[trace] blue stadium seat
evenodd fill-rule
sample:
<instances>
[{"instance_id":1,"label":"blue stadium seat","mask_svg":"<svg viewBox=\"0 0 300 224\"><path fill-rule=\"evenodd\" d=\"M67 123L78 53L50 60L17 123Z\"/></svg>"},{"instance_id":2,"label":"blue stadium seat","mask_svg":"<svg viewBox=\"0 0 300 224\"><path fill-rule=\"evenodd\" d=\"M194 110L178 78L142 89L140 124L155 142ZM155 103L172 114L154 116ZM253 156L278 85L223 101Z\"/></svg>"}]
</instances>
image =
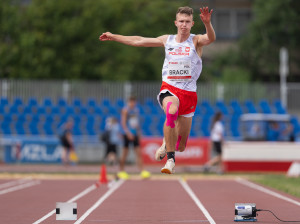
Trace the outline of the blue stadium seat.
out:
<instances>
[{"instance_id":1,"label":"blue stadium seat","mask_svg":"<svg viewBox=\"0 0 300 224\"><path fill-rule=\"evenodd\" d=\"M80 129L80 126L78 125L74 125L72 132L74 135L82 135L82 133Z\"/></svg>"},{"instance_id":2,"label":"blue stadium seat","mask_svg":"<svg viewBox=\"0 0 300 224\"><path fill-rule=\"evenodd\" d=\"M53 135L54 133L52 126L49 124L45 123L43 127L45 135Z\"/></svg>"},{"instance_id":3,"label":"blue stadium seat","mask_svg":"<svg viewBox=\"0 0 300 224\"><path fill-rule=\"evenodd\" d=\"M87 106L87 111L89 115L102 115L103 113L100 107L97 106L93 107L89 106L88 108Z\"/></svg>"},{"instance_id":4,"label":"blue stadium seat","mask_svg":"<svg viewBox=\"0 0 300 224\"><path fill-rule=\"evenodd\" d=\"M142 127L142 135L147 136L153 136L152 133L148 127L144 127L143 129Z\"/></svg>"},{"instance_id":5,"label":"blue stadium seat","mask_svg":"<svg viewBox=\"0 0 300 224\"><path fill-rule=\"evenodd\" d=\"M37 123L40 121L40 115L39 114L35 114L32 116L32 120L30 121Z\"/></svg>"},{"instance_id":6,"label":"blue stadium seat","mask_svg":"<svg viewBox=\"0 0 300 224\"><path fill-rule=\"evenodd\" d=\"M9 100L5 97L1 97L0 100L0 104L1 106L5 106L9 104Z\"/></svg>"},{"instance_id":7,"label":"blue stadium seat","mask_svg":"<svg viewBox=\"0 0 300 224\"><path fill-rule=\"evenodd\" d=\"M88 109L85 107L81 107L80 110L80 114L83 115L87 115L88 113Z\"/></svg>"},{"instance_id":8,"label":"blue stadium seat","mask_svg":"<svg viewBox=\"0 0 300 224\"><path fill-rule=\"evenodd\" d=\"M29 98L28 100L28 104L26 104L30 107L33 106L37 106L38 104L38 102L36 98Z\"/></svg>"},{"instance_id":9,"label":"blue stadium seat","mask_svg":"<svg viewBox=\"0 0 300 224\"><path fill-rule=\"evenodd\" d=\"M16 134L20 135L24 135L25 134L24 123L22 122L16 122L15 125Z\"/></svg>"},{"instance_id":10,"label":"blue stadium seat","mask_svg":"<svg viewBox=\"0 0 300 224\"><path fill-rule=\"evenodd\" d=\"M32 114L33 113L32 108L31 106L25 106L23 112L25 114Z\"/></svg>"},{"instance_id":11,"label":"blue stadium seat","mask_svg":"<svg viewBox=\"0 0 300 224\"><path fill-rule=\"evenodd\" d=\"M63 98L59 98L57 104L57 106L62 107L68 106L67 105L67 101Z\"/></svg>"},{"instance_id":12,"label":"blue stadium seat","mask_svg":"<svg viewBox=\"0 0 300 224\"><path fill-rule=\"evenodd\" d=\"M268 114L272 113L271 109L267 101L263 100L262 99L259 103L259 107L260 106L262 112L266 114Z\"/></svg>"},{"instance_id":13,"label":"blue stadium seat","mask_svg":"<svg viewBox=\"0 0 300 224\"><path fill-rule=\"evenodd\" d=\"M238 101L234 100L233 99L230 103L231 109L232 107L233 114L237 114L239 115L243 113L242 107Z\"/></svg>"},{"instance_id":14,"label":"blue stadium seat","mask_svg":"<svg viewBox=\"0 0 300 224\"><path fill-rule=\"evenodd\" d=\"M202 122L200 128L203 135L203 136L207 137L210 136L210 132L211 120L211 116L207 115L203 116Z\"/></svg>"},{"instance_id":15,"label":"blue stadium seat","mask_svg":"<svg viewBox=\"0 0 300 224\"><path fill-rule=\"evenodd\" d=\"M201 106L204 110L204 114L206 114L210 115L214 114L214 112L213 108L209 102L210 101L204 100L203 100L200 105L201 105Z\"/></svg>"},{"instance_id":16,"label":"blue stadium seat","mask_svg":"<svg viewBox=\"0 0 300 224\"><path fill-rule=\"evenodd\" d=\"M87 125L86 130L87 135L97 135L97 134L94 127L92 126L88 126Z\"/></svg>"},{"instance_id":17,"label":"blue stadium seat","mask_svg":"<svg viewBox=\"0 0 300 224\"><path fill-rule=\"evenodd\" d=\"M250 113L257 113L257 111L255 107L253 102L250 100L246 100L244 104L249 114Z\"/></svg>"},{"instance_id":18,"label":"blue stadium seat","mask_svg":"<svg viewBox=\"0 0 300 224\"><path fill-rule=\"evenodd\" d=\"M229 113L227 107L223 101L217 101L216 104L216 108L224 115L228 115Z\"/></svg>"},{"instance_id":19,"label":"blue stadium seat","mask_svg":"<svg viewBox=\"0 0 300 224\"><path fill-rule=\"evenodd\" d=\"M69 116L72 116L74 113L74 108L71 106L67 106L66 109L65 114Z\"/></svg>"},{"instance_id":20,"label":"blue stadium seat","mask_svg":"<svg viewBox=\"0 0 300 224\"><path fill-rule=\"evenodd\" d=\"M0 114L4 114L5 112L5 107L1 105L0 106Z\"/></svg>"},{"instance_id":21,"label":"blue stadium seat","mask_svg":"<svg viewBox=\"0 0 300 224\"><path fill-rule=\"evenodd\" d=\"M51 115L47 115L45 118L45 122L49 124L52 124L54 120L54 117Z\"/></svg>"},{"instance_id":22,"label":"blue stadium seat","mask_svg":"<svg viewBox=\"0 0 300 224\"><path fill-rule=\"evenodd\" d=\"M109 99L107 98L103 98L101 101L100 105L102 106L109 107L111 106L111 103Z\"/></svg>"},{"instance_id":23,"label":"blue stadium seat","mask_svg":"<svg viewBox=\"0 0 300 224\"><path fill-rule=\"evenodd\" d=\"M37 109L37 114L42 115L40 114L45 114L46 112L46 108L43 106L39 106Z\"/></svg>"},{"instance_id":24,"label":"blue stadium seat","mask_svg":"<svg viewBox=\"0 0 300 224\"><path fill-rule=\"evenodd\" d=\"M72 106L76 106L80 107L82 104L81 100L78 98L74 98L72 102Z\"/></svg>"},{"instance_id":25,"label":"blue stadium seat","mask_svg":"<svg viewBox=\"0 0 300 224\"><path fill-rule=\"evenodd\" d=\"M63 115L62 115L58 121L57 126L58 127L59 127L68 121L69 117L69 116L65 114Z\"/></svg>"},{"instance_id":26,"label":"blue stadium seat","mask_svg":"<svg viewBox=\"0 0 300 224\"><path fill-rule=\"evenodd\" d=\"M2 122L8 122L8 123L12 122L12 115L10 114L4 114L4 121Z\"/></svg>"},{"instance_id":27,"label":"blue stadium seat","mask_svg":"<svg viewBox=\"0 0 300 224\"><path fill-rule=\"evenodd\" d=\"M89 98L87 101L87 106L90 107L96 107L97 105L96 100L92 98Z\"/></svg>"},{"instance_id":28,"label":"blue stadium seat","mask_svg":"<svg viewBox=\"0 0 300 224\"><path fill-rule=\"evenodd\" d=\"M30 134L34 135L38 135L40 134L38 128L38 122L33 120L33 121L30 122L29 125L28 124Z\"/></svg>"},{"instance_id":29,"label":"blue stadium seat","mask_svg":"<svg viewBox=\"0 0 300 224\"><path fill-rule=\"evenodd\" d=\"M105 124L107 124L105 122L107 118L108 117L104 115L102 116L101 117L99 125L96 130L102 132L103 132L105 128Z\"/></svg>"},{"instance_id":30,"label":"blue stadium seat","mask_svg":"<svg viewBox=\"0 0 300 224\"><path fill-rule=\"evenodd\" d=\"M3 134L6 135L11 135L12 134L11 130L9 126L5 126L7 127L3 127L2 130Z\"/></svg>"},{"instance_id":31,"label":"blue stadium seat","mask_svg":"<svg viewBox=\"0 0 300 224\"><path fill-rule=\"evenodd\" d=\"M230 119L229 126L230 124L230 130L232 134L232 136L236 137L240 137L240 133L239 129L240 125L240 114L234 114Z\"/></svg>"},{"instance_id":32,"label":"blue stadium seat","mask_svg":"<svg viewBox=\"0 0 300 224\"><path fill-rule=\"evenodd\" d=\"M96 135L95 126L95 117L90 115L88 117L87 115L86 126L86 131L88 135Z\"/></svg>"},{"instance_id":33,"label":"blue stadium seat","mask_svg":"<svg viewBox=\"0 0 300 224\"><path fill-rule=\"evenodd\" d=\"M83 118L79 115L74 115L73 118L73 122L75 125L79 125L81 122L81 118Z\"/></svg>"},{"instance_id":34,"label":"blue stadium seat","mask_svg":"<svg viewBox=\"0 0 300 224\"><path fill-rule=\"evenodd\" d=\"M14 105L23 105L23 100L20 98L15 98L13 104Z\"/></svg>"},{"instance_id":35,"label":"blue stadium seat","mask_svg":"<svg viewBox=\"0 0 300 224\"><path fill-rule=\"evenodd\" d=\"M116 102L115 105L120 108L123 108L125 105L124 99L120 98L118 98L117 100L116 98Z\"/></svg>"},{"instance_id":36,"label":"blue stadium seat","mask_svg":"<svg viewBox=\"0 0 300 224\"><path fill-rule=\"evenodd\" d=\"M198 135L198 133L193 129L191 129L190 133L190 137L197 137Z\"/></svg>"},{"instance_id":37,"label":"blue stadium seat","mask_svg":"<svg viewBox=\"0 0 300 224\"><path fill-rule=\"evenodd\" d=\"M57 106L52 106L51 109L51 115L53 116L59 114L60 114L60 108Z\"/></svg>"},{"instance_id":38,"label":"blue stadium seat","mask_svg":"<svg viewBox=\"0 0 300 224\"><path fill-rule=\"evenodd\" d=\"M8 134L11 132L10 127L12 121L12 117L9 115L7 114L3 116L3 120L0 124L1 126L2 131L3 129L3 133Z\"/></svg>"},{"instance_id":39,"label":"blue stadium seat","mask_svg":"<svg viewBox=\"0 0 300 224\"><path fill-rule=\"evenodd\" d=\"M295 134L300 133L300 124L296 116L292 116L291 120L291 124L292 124L294 128L294 132Z\"/></svg>"},{"instance_id":40,"label":"blue stadium seat","mask_svg":"<svg viewBox=\"0 0 300 224\"><path fill-rule=\"evenodd\" d=\"M51 98L45 98L43 102L43 106L52 106L53 103L52 102Z\"/></svg>"},{"instance_id":41,"label":"blue stadium seat","mask_svg":"<svg viewBox=\"0 0 300 224\"><path fill-rule=\"evenodd\" d=\"M275 100L273 104L277 113L280 114L286 114L286 110L282 104L280 100Z\"/></svg>"},{"instance_id":42,"label":"blue stadium seat","mask_svg":"<svg viewBox=\"0 0 300 224\"><path fill-rule=\"evenodd\" d=\"M18 114L19 112L19 105L11 105L10 110L9 108L9 113L12 114Z\"/></svg>"},{"instance_id":43,"label":"blue stadium seat","mask_svg":"<svg viewBox=\"0 0 300 224\"><path fill-rule=\"evenodd\" d=\"M202 115L202 109L200 104L198 104L195 111L195 116L200 115Z\"/></svg>"},{"instance_id":44,"label":"blue stadium seat","mask_svg":"<svg viewBox=\"0 0 300 224\"><path fill-rule=\"evenodd\" d=\"M83 107L79 106L72 106L74 111L74 115L75 114L77 115L81 113L81 108Z\"/></svg>"},{"instance_id":45,"label":"blue stadium seat","mask_svg":"<svg viewBox=\"0 0 300 224\"><path fill-rule=\"evenodd\" d=\"M147 105L151 107L152 106L156 105L156 103L157 101L152 98L147 98L145 101L145 105Z\"/></svg>"}]
</instances>

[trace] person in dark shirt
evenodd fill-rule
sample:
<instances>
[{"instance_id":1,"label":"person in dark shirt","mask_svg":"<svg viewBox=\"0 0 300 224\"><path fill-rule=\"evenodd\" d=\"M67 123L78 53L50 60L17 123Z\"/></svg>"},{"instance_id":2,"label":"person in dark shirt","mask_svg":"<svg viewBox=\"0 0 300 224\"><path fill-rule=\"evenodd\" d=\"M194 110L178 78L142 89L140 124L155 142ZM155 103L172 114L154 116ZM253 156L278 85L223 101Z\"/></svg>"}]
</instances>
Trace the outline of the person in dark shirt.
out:
<instances>
[{"instance_id":1,"label":"person in dark shirt","mask_svg":"<svg viewBox=\"0 0 300 224\"><path fill-rule=\"evenodd\" d=\"M71 162L70 159L70 153L74 152L74 148L73 139L72 135L73 121L70 120L65 123L62 125L60 136L59 136L61 144L63 147L62 155L61 160L62 158L62 163L66 165L67 164Z\"/></svg>"}]
</instances>

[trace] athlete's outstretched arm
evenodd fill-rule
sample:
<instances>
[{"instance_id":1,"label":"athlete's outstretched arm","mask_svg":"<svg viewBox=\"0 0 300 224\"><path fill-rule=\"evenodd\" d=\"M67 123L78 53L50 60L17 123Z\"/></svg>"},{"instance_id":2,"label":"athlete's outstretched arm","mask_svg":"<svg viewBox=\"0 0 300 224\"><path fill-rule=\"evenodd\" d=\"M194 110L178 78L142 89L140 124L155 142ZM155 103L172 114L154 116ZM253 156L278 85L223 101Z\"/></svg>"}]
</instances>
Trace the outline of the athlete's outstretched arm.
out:
<instances>
[{"instance_id":1,"label":"athlete's outstretched arm","mask_svg":"<svg viewBox=\"0 0 300 224\"><path fill-rule=\"evenodd\" d=\"M200 13L201 11L200 17L202 21L205 26L206 30L206 34L202 35L200 35L199 42L199 44L203 46L203 45L207 45L215 41L216 39L216 37L215 32L211 23L211 15L213 11L212 9L209 11L208 7L202 7L204 8L200 8Z\"/></svg>"},{"instance_id":2,"label":"athlete's outstretched arm","mask_svg":"<svg viewBox=\"0 0 300 224\"><path fill-rule=\"evenodd\" d=\"M120 43L132 46L141 47L164 47L164 45L167 39L167 35L162 36L155 38L149 38L138 36L126 36L115 34L109 33L111 32L105 32L107 33L103 33L99 38L100 41L113 41L120 42Z\"/></svg>"}]
</instances>

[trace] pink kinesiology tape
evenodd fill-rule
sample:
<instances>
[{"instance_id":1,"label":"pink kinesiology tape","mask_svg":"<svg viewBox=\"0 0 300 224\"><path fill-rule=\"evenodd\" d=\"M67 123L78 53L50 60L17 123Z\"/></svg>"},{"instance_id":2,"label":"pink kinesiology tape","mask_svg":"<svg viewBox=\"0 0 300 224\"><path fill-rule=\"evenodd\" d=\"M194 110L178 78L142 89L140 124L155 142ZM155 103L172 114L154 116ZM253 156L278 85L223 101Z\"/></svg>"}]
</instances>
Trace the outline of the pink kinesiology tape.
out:
<instances>
[{"instance_id":1,"label":"pink kinesiology tape","mask_svg":"<svg viewBox=\"0 0 300 224\"><path fill-rule=\"evenodd\" d=\"M174 128L175 126L175 121L177 120L178 114L178 109L177 112L175 114L171 114L169 113L169 109L172 103L173 102L168 102L166 110L166 116L167 120L166 122L166 126L171 126L169 127Z\"/></svg>"},{"instance_id":2,"label":"pink kinesiology tape","mask_svg":"<svg viewBox=\"0 0 300 224\"><path fill-rule=\"evenodd\" d=\"M176 151L178 151L179 145L182 137L180 136L178 136L178 138L176 146Z\"/></svg>"},{"instance_id":3,"label":"pink kinesiology tape","mask_svg":"<svg viewBox=\"0 0 300 224\"><path fill-rule=\"evenodd\" d=\"M182 137L182 136L179 135L178 138L176 145L176 149L178 152L180 142ZM188 138L187 138L185 144L185 148L187 143Z\"/></svg>"}]
</instances>

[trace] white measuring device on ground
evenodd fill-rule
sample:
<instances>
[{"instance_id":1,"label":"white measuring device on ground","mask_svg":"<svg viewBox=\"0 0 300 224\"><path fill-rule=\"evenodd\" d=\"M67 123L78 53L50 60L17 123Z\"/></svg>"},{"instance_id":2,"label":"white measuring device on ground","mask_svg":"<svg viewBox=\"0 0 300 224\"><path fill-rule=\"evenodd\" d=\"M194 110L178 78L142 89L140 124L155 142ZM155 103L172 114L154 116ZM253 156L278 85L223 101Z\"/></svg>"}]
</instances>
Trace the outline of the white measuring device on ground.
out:
<instances>
[{"instance_id":1,"label":"white measuring device on ground","mask_svg":"<svg viewBox=\"0 0 300 224\"><path fill-rule=\"evenodd\" d=\"M257 213L256 204L254 203L235 203L235 216L234 221L239 222L256 222L257 220Z\"/></svg>"}]
</instances>

